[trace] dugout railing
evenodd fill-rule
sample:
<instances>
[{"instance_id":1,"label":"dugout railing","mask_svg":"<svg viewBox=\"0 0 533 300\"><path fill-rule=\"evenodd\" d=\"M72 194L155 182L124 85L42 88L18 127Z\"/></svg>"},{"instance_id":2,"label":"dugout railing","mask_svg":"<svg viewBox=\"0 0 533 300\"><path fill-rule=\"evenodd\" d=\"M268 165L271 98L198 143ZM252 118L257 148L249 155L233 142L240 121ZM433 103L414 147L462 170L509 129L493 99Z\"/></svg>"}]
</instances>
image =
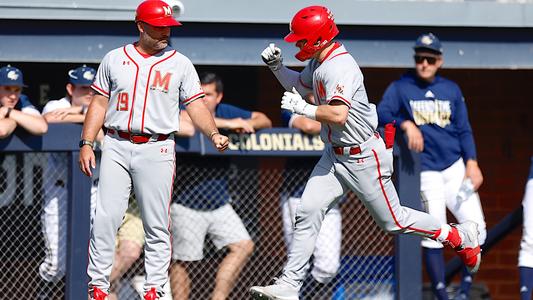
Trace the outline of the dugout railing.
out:
<instances>
[{"instance_id":1,"label":"dugout railing","mask_svg":"<svg viewBox=\"0 0 533 300\"><path fill-rule=\"evenodd\" d=\"M44 257L44 241L41 231L42 202L44 198L47 154L62 152L68 179L65 184L68 198L66 234L67 244L67 258L64 287L57 291L54 299L86 299L87 240L89 236L90 180L79 171L78 163L81 126L71 124L51 125L48 133L40 138L20 133L0 141L0 225L2 232L0 251L0 287L7 298L33 299L39 277L37 270ZM282 233L280 203L287 177L306 179L312 164L296 168L288 168L288 161L294 158L318 159L324 146L317 136L304 135L293 129L273 128L249 135L230 134L230 149L222 154L218 153L202 135L177 139L177 181L184 174L194 174L200 179L203 172L221 172L212 169L209 163L198 166L185 163L188 157L202 157L209 161L224 157L231 160L231 167L222 172L229 172L230 187L234 208L242 219L256 245L254 253L243 270L230 299L247 299L247 288L253 284L268 284L280 271L285 260L286 251ZM351 193L341 206L342 218L342 237L341 264L328 299L421 299L422 289L420 238L401 236L393 237L382 232L374 223L364 207ZM395 179L403 205L420 209L418 158L405 149L403 138L399 136L395 150ZM194 289L190 299L207 299L212 288L217 266L224 254L207 245L205 258L191 274ZM142 274L142 264L138 263L135 272ZM137 299L132 296L122 296L122 299ZM312 299L326 299L305 294ZM175 194L181 191L177 183Z\"/></svg>"}]
</instances>

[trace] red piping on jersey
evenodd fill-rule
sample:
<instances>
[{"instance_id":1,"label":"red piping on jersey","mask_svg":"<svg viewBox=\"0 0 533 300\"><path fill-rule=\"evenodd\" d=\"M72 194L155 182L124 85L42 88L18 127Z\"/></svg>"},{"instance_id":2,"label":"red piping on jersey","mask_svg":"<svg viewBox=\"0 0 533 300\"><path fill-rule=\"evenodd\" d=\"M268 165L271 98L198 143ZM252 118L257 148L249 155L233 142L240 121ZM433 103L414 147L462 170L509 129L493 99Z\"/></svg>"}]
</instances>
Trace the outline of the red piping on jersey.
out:
<instances>
[{"instance_id":1,"label":"red piping on jersey","mask_svg":"<svg viewBox=\"0 0 533 300\"><path fill-rule=\"evenodd\" d=\"M201 93L196 94L189 98L181 102L185 106L200 98L205 96L205 93L203 92L199 92Z\"/></svg>"},{"instance_id":2,"label":"red piping on jersey","mask_svg":"<svg viewBox=\"0 0 533 300\"><path fill-rule=\"evenodd\" d=\"M109 93L105 92L102 88L99 87L94 84L93 85L92 83L91 88L95 90L101 94L109 98Z\"/></svg>"},{"instance_id":3,"label":"red piping on jersey","mask_svg":"<svg viewBox=\"0 0 533 300\"><path fill-rule=\"evenodd\" d=\"M170 253L172 253L172 240L173 240L171 232L171 213L170 215L171 208L173 189L174 185L174 181L176 173L176 156L174 152L173 167L174 169L171 184L171 185L168 208L168 228L170 239ZM172 261L172 254L170 258L169 269ZM173 141L173 149L175 149L175 141Z\"/></svg>"},{"instance_id":4,"label":"red piping on jersey","mask_svg":"<svg viewBox=\"0 0 533 300\"><path fill-rule=\"evenodd\" d=\"M300 75L299 74L298 79L301 85L305 87L306 88L311 89L313 88L305 84L302 80Z\"/></svg>"},{"instance_id":5,"label":"red piping on jersey","mask_svg":"<svg viewBox=\"0 0 533 300\"><path fill-rule=\"evenodd\" d=\"M135 78L134 89L132 98L132 102L131 106L130 115L128 121L128 131L131 132L131 122L133 114L134 108L134 104L135 100L137 83L139 71L139 67L137 63L133 60L127 52L126 50L126 46L124 46L123 49L124 52L127 57L135 64L136 68L136 73Z\"/></svg>"},{"instance_id":6,"label":"red piping on jersey","mask_svg":"<svg viewBox=\"0 0 533 300\"><path fill-rule=\"evenodd\" d=\"M327 100L328 105L331 101L337 100L341 101L348 106L351 107L351 105L349 101L348 101L344 98L338 95L334 95L328 102Z\"/></svg>"},{"instance_id":7,"label":"red piping on jersey","mask_svg":"<svg viewBox=\"0 0 533 300\"><path fill-rule=\"evenodd\" d=\"M173 56L176 52L176 50L174 50L172 54L171 54L165 58L153 64L150 68L147 80L145 94L144 104L142 114L141 133L144 133L144 123L145 113L148 95L148 89L149 89L151 73L153 68L154 67L158 64L165 61Z\"/></svg>"},{"instance_id":8,"label":"red piping on jersey","mask_svg":"<svg viewBox=\"0 0 533 300\"><path fill-rule=\"evenodd\" d=\"M319 63L321 63L325 61L332 53L334 51L341 46L341 44L337 42L335 42L333 47L328 51L325 57L321 60L319 60Z\"/></svg>"},{"instance_id":9,"label":"red piping on jersey","mask_svg":"<svg viewBox=\"0 0 533 300\"><path fill-rule=\"evenodd\" d=\"M339 53L335 55L328 59L329 60L330 60L336 57L341 55L348 54L348 52L343 52Z\"/></svg>"},{"instance_id":10,"label":"red piping on jersey","mask_svg":"<svg viewBox=\"0 0 533 300\"><path fill-rule=\"evenodd\" d=\"M148 57L154 56L162 52L163 50L164 52L164 49L154 54L153 55L140 52L136 46L137 44L137 42L133 44L135 49L139 54L140 55L144 58L150 58Z\"/></svg>"},{"instance_id":11,"label":"red piping on jersey","mask_svg":"<svg viewBox=\"0 0 533 300\"><path fill-rule=\"evenodd\" d=\"M378 156L375 150L373 148L372 151L376 160L377 164L378 177L382 193L383 193L385 199L389 210L397 227L401 229L405 229L406 228L415 231L423 233L427 235L434 236L436 232L433 232L416 228L412 227L405 227L400 224L399 223L393 211L391 206L382 181L382 177L380 169L380 164Z\"/></svg>"}]
</instances>

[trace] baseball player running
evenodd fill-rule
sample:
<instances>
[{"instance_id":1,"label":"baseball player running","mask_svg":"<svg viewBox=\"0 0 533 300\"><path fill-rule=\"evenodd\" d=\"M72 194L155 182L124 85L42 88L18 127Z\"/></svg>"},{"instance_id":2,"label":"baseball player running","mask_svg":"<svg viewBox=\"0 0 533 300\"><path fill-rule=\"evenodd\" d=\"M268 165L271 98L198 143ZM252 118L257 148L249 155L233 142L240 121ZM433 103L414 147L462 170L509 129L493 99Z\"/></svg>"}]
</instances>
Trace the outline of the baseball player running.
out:
<instances>
[{"instance_id":1,"label":"baseball player running","mask_svg":"<svg viewBox=\"0 0 533 300\"><path fill-rule=\"evenodd\" d=\"M209 137L218 151L224 151L228 145L228 138L219 133L210 113L202 101L196 101L204 96L196 71L189 59L169 46L170 27L182 25L172 17L172 8L164 2L157 0L143 1L137 8L135 21L140 34L138 42L108 52L100 64L93 87L97 93L89 106L80 143L80 169L89 177L95 165L95 156L91 146L99 129L104 125L107 130L102 151L100 178L97 194L95 217L90 239L88 272L90 298L96 300L103 300L107 298L117 230L128 206L128 199L133 186L143 222L145 234L145 300L159 299L164 293L163 286L168 282L168 271L171 255L169 211L175 169L175 151L174 132L179 131L179 103L183 104L196 126Z\"/></svg>"},{"instance_id":2,"label":"baseball player running","mask_svg":"<svg viewBox=\"0 0 533 300\"><path fill-rule=\"evenodd\" d=\"M521 300L531 300L533 289L533 210L533 156L531 159L531 165L528 179L526 185L524 197L522 202L523 210L523 230L519 253L518 262L520 277L520 288Z\"/></svg>"},{"instance_id":3,"label":"baseball player running","mask_svg":"<svg viewBox=\"0 0 533 300\"><path fill-rule=\"evenodd\" d=\"M361 71L353 58L340 43L333 41L338 32L332 13L324 6L309 6L297 12L290 24L291 31L284 40L295 44L300 50L295 57L302 61L311 60L301 74L283 66L280 49L271 44L262 53L263 59L286 90L281 102L282 108L318 121L322 124L321 137L326 145L325 151L313 171L307 183L300 203L297 207L292 245L288 255L288 260L281 277L272 285L251 287L250 292L255 299L273 299L296 300L307 270L307 264L312 253L325 215L348 190L352 190L364 204L380 227L390 233L414 234L435 239L450 245L474 273L479 268L480 260L477 226L473 221L457 225L442 224L429 214L401 206L391 179L393 162L391 146L387 149L384 142L376 131L377 117L375 106L368 102ZM299 94L308 94L312 90L319 105L308 104Z\"/></svg>"},{"instance_id":4,"label":"baseball player running","mask_svg":"<svg viewBox=\"0 0 533 300\"><path fill-rule=\"evenodd\" d=\"M421 167L420 180L421 196L426 211L437 218L443 224L447 224L446 207L459 222L473 220L478 226L480 245L484 243L486 236L486 226L479 196L476 191L482 183L483 179L477 160L474 140L463 95L457 84L437 74L443 63L443 54L441 42L433 33L427 33L419 36L414 45L415 71L409 71L398 80L390 84L377 108L381 125L395 121L398 128L404 130L407 137L409 149L420 153ZM445 265L443 255L443 244L425 237L422 242L424 249L424 258L435 296L440 300L448 299L445 282ZM467 299L472 282L472 276L465 270L462 278L461 287L455 299ZM470 184L469 191L464 190Z\"/></svg>"}]
</instances>

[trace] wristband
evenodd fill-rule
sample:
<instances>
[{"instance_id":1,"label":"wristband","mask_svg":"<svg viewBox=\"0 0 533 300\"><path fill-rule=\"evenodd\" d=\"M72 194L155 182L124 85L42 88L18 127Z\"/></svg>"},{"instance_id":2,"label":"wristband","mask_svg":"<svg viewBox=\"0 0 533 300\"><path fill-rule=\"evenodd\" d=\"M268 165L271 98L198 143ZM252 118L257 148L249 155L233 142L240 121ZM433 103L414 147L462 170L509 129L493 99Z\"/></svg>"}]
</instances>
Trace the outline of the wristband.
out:
<instances>
[{"instance_id":1,"label":"wristband","mask_svg":"<svg viewBox=\"0 0 533 300\"><path fill-rule=\"evenodd\" d=\"M210 138L211 140L213 136L217 134L219 134L219 132L218 131L214 131L212 132L211 132L209 136Z\"/></svg>"},{"instance_id":2,"label":"wristband","mask_svg":"<svg viewBox=\"0 0 533 300\"><path fill-rule=\"evenodd\" d=\"M90 146L92 149L94 146L94 142L92 141L87 140L83 139L81 140L80 140L79 144L79 148L81 148L86 145Z\"/></svg>"},{"instance_id":3,"label":"wristband","mask_svg":"<svg viewBox=\"0 0 533 300\"><path fill-rule=\"evenodd\" d=\"M316 112L318 108L318 106L312 105L311 104L307 104L304 108L303 110L303 114L304 116L313 120L316 120Z\"/></svg>"}]
</instances>

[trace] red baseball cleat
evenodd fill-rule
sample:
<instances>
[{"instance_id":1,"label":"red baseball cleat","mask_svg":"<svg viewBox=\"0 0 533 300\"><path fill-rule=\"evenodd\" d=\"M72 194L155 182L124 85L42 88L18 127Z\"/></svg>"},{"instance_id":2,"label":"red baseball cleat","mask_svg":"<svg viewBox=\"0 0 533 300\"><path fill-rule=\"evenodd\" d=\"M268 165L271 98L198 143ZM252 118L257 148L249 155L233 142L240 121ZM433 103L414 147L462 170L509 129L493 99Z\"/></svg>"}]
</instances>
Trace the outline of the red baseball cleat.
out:
<instances>
[{"instance_id":1,"label":"red baseball cleat","mask_svg":"<svg viewBox=\"0 0 533 300\"><path fill-rule=\"evenodd\" d=\"M155 300L159 299L159 294L157 292L156 288L152 287L148 292L147 291L144 297L145 300Z\"/></svg>"},{"instance_id":2,"label":"red baseball cleat","mask_svg":"<svg viewBox=\"0 0 533 300\"><path fill-rule=\"evenodd\" d=\"M93 288L90 288L89 292L91 299L92 300L108 300L108 294L107 294L100 289L96 287L91 287Z\"/></svg>"},{"instance_id":3,"label":"red baseball cleat","mask_svg":"<svg viewBox=\"0 0 533 300\"><path fill-rule=\"evenodd\" d=\"M459 224L452 224L452 230L457 230L458 233L461 239L460 245L454 247L454 249L463 262L467 267L469 271L473 274L477 272L479 268L481 260L481 254L479 242L478 237L479 233L477 229L477 224L471 221L469 221Z\"/></svg>"}]
</instances>

